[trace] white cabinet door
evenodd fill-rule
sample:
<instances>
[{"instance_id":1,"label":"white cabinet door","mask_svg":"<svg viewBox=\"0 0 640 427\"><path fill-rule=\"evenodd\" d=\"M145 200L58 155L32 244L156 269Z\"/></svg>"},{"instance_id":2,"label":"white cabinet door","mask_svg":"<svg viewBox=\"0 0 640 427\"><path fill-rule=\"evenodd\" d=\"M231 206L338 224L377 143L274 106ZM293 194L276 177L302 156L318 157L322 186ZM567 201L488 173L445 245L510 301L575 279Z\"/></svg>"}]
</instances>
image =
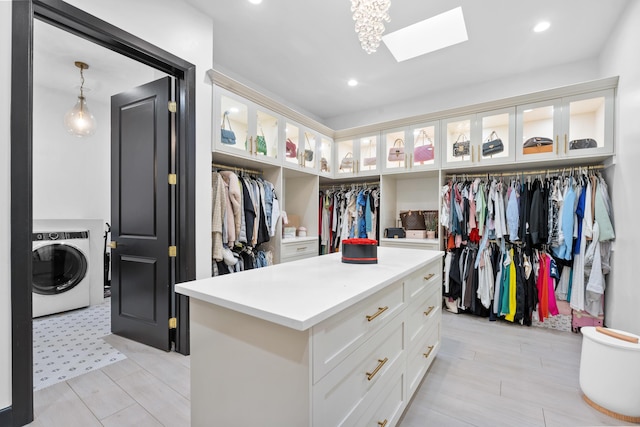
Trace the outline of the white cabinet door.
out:
<instances>
[{"instance_id":1,"label":"white cabinet door","mask_svg":"<svg viewBox=\"0 0 640 427\"><path fill-rule=\"evenodd\" d=\"M471 141L476 145L477 155L477 164L482 165L514 163L515 159L515 122L516 116L515 107L512 107L503 109L476 114L476 124L480 138L479 141Z\"/></svg>"},{"instance_id":2,"label":"white cabinet door","mask_svg":"<svg viewBox=\"0 0 640 427\"><path fill-rule=\"evenodd\" d=\"M334 177L338 178L343 177L375 176L380 174L379 149L379 137L376 133L371 135L364 135L360 137L338 141L335 145L336 153L334 171L335 169Z\"/></svg>"},{"instance_id":3,"label":"white cabinet door","mask_svg":"<svg viewBox=\"0 0 640 427\"><path fill-rule=\"evenodd\" d=\"M468 167L472 166L478 162L476 145L480 138L476 133L476 115L467 115L459 117L441 120L441 139L440 148L442 151L442 164L443 168L449 168ZM475 146L471 141L476 141Z\"/></svg>"},{"instance_id":4,"label":"white cabinet door","mask_svg":"<svg viewBox=\"0 0 640 427\"><path fill-rule=\"evenodd\" d=\"M614 102L613 90L606 90L571 97L563 99L563 113L562 117L563 133L559 151L559 156L574 157L580 157L604 154L613 154L614 148L613 138Z\"/></svg>"}]
</instances>

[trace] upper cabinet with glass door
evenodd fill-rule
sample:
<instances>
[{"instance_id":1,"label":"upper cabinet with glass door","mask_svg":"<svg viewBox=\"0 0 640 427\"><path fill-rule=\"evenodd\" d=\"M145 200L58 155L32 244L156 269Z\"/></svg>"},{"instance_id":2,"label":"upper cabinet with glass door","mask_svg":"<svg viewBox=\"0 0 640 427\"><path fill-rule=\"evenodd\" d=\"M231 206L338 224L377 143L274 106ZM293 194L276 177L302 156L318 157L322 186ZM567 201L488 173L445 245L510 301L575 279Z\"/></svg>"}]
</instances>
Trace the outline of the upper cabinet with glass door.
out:
<instances>
[{"instance_id":1,"label":"upper cabinet with glass door","mask_svg":"<svg viewBox=\"0 0 640 427\"><path fill-rule=\"evenodd\" d=\"M529 161L613 154L613 89L519 106L517 112L517 146L516 155L518 160Z\"/></svg>"},{"instance_id":2,"label":"upper cabinet with glass door","mask_svg":"<svg viewBox=\"0 0 640 427\"><path fill-rule=\"evenodd\" d=\"M383 136L384 143L382 155L385 173L404 172L435 169L439 166L439 159L440 155L437 142L439 137L438 132L439 126L439 122L431 122L406 128L387 131Z\"/></svg>"},{"instance_id":3,"label":"upper cabinet with glass door","mask_svg":"<svg viewBox=\"0 0 640 427\"><path fill-rule=\"evenodd\" d=\"M443 157L442 164L443 168L452 167L464 167L484 165L513 163L515 156L513 145L515 133L515 107L502 109L442 120L442 143Z\"/></svg>"},{"instance_id":4,"label":"upper cabinet with glass door","mask_svg":"<svg viewBox=\"0 0 640 427\"><path fill-rule=\"evenodd\" d=\"M288 167L311 172L315 172L320 161L318 157L318 135L313 131L290 121L286 121L284 136L285 154L285 160L283 164Z\"/></svg>"},{"instance_id":5,"label":"upper cabinet with glass door","mask_svg":"<svg viewBox=\"0 0 640 427\"><path fill-rule=\"evenodd\" d=\"M338 141L334 146L336 151L334 171L334 177L342 177L365 176L377 175L380 173L379 156L378 154L379 150L378 135L368 135L353 139Z\"/></svg>"},{"instance_id":6,"label":"upper cabinet with glass door","mask_svg":"<svg viewBox=\"0 0 640 427\"><path fill-rule=\"evenodd\" d=\"M216 113L217 120L214 125L214 136L213 151L218 151L249 158L270 163L277 163L279 158L278 147L279 124L281 120L276 114L238 96L229 92L220 89L215 91Z\"/></svg>"},{"instance_id":7,"label":"upper cabinet with glass door","mask_svg":"<svg viewBox=\"0 0 640 427\"><path fill-rule=\"evenodd\" d=\"M319 139L318 145L317 154L319 158L319 162L318 166L320 174L329 177L333 177L333 148L334 144L332 140L325 136L321 135Z\"/></svg>"}]
</instances>

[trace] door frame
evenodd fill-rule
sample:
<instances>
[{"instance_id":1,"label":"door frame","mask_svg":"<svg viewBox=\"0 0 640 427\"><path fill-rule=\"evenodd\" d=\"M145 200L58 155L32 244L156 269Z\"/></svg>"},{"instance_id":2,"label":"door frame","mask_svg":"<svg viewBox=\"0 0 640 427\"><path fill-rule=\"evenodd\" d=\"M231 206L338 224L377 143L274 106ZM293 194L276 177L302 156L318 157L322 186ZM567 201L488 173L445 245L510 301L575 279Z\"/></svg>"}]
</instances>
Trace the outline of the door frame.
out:
<instances>
[{"instance_id":1,"label":"door frame","mask_svg":"<svg viewBox=\"0 0 640 427\"><path fill-rule=\"evenodd\" d=\"M176 262L175 283L195 279L195 65L190 63L143 40L60 0L12 0L11 107L12 112L10 121L11 139L11 282L12 362L12 405L5 410L0 409L0 425L20 426L33 421L33 396L32 303L30 283L32 272L31 260L32 205L33 47L33 19L38 19L176 77L176 99L178 107L176 119L176 173L178 178L175 226L175 241L179 250ZM176 334L176 351L189 355L188 297L176 294L174 314L178 319Z\"/></svg>"}]
</instances>

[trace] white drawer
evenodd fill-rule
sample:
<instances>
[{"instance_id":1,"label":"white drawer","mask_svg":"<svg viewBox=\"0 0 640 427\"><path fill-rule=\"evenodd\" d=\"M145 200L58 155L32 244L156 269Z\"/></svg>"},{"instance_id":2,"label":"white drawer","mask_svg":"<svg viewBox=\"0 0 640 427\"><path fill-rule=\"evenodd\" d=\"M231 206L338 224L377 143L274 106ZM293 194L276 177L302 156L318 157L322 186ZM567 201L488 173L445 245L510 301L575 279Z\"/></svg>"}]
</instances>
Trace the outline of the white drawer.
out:
<instances>
[{"instance_id":1,"label":"white drawer","mask_svg":"<svg viewBox=\"0 0 640 427\"><path fill-rule=\"evenodd\" d=\"M416 343L408 347L407 366L407 376L406 374L408 388L407 395L412 396L428 369L435 357L439 349L440 343L440 310L437 315L429 324L426 333L420 336Z\"/></svg>"},{"instance_id":2,"label":"white drawer","mask_svg":"<svg viewBox=\"0 0 640 427\"><path fill-rule=\"evenodd\" d=\"M403 409L406 405L406 400L404 388L405 377L404 373L401 369L393 380L392 379L390 384L385 387L377 398L374 400L366 414L356 423L356 426L369 427L391 427L396 425L403 412Z\"/></svg>"},{"instance_id":3,"label":"white drawer","mask_svg":"<svg viewBox=\"0 0 640 427\"><path fill-rule=\"evenodd\" d=\"M293 239L282 242L280 259L281 263L317 256L318 254L318 238L306 238L302 240Z\"/></svg>"},{"instance_id":4,"label":"white drawer","mask_svg":"<svg viewBox=\"0 0 640 427\"><path fill-rule=\"evenodd\" d=\"M313 426L350 426L361 417L373 401L385 387L389 379L397 369L403 370L405 361L403 349L403 316L396 316L319 382L313 386Z\"/></svg>"},{"instance_id":5,"label":"white drawer","mask_svg":"<svg viewBox=\"0 0 640 427\"><path fill-rule=\"evenodd\" d=\"M401 238L397 239L387 238L381 238L380 245L384 247L395 247L412 249L429 250L440 250L440 244L437 239L419 239Z\"/></svg>"},{"instance_id":6,"label":"white drawer","mask_svg":"<svg viewBox=\"0 0 640 427\"><path fill-rule=\"evenodd\" d=\"M405 280L406 300L409 303L420 297L420 295L428 289L435 287L441 290L442 284L441 262L439 258L436 262L432 262L424 268L411 275Z\"/></svg>"},{"instance_id":7,"label":"white drawer","mask_svg":"<svg viewBox=\"0 0 640 427\"><path fill-rule=\"evenodd\" d=\"M313 382L316 383L350 354L369 337L404 309L403 282L401 281L393 284L369 297L343 312L320 323L312 328L313 376Z\"/></svg>"},{"instance_id":8,"label":"white drawer","mask_svg":"<svg viewBox=\"0 0 640 427\"><path fill-rule=\"evenodd\" d=\"M441 291L440 286L429 288L425 294L421 295L420 299L411 302L407 311L407 323L406 328L407 332L408 346L412 345L414 341L420 337L431 323L438 321L441 313Z\"/></svg>"}]
</instances>

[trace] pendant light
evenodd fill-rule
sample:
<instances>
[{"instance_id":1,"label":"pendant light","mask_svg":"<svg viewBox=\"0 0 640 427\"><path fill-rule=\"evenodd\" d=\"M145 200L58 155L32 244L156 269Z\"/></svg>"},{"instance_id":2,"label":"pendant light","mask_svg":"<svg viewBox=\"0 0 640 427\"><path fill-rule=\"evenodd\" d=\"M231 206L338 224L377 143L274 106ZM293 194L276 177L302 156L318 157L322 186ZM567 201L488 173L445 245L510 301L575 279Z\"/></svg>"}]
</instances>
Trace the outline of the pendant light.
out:
<instances>
[{"instance_id":1,"label":"pendant light","mask_svg":"<svg viewBox=\"0 0 640 427\"><path fill-rule=\"evenodd\" d=\"M90 136L95 133L97 125L96 119L88 108L83 92L84 86L84 80L83 71L89 68L89 65L80 61L76 61L74 65L80 69L81 84L80 89L80 94L74 107L65 114L64 121L65 127L70 134L79 137Z\"/></svg>"}]
</instances>

